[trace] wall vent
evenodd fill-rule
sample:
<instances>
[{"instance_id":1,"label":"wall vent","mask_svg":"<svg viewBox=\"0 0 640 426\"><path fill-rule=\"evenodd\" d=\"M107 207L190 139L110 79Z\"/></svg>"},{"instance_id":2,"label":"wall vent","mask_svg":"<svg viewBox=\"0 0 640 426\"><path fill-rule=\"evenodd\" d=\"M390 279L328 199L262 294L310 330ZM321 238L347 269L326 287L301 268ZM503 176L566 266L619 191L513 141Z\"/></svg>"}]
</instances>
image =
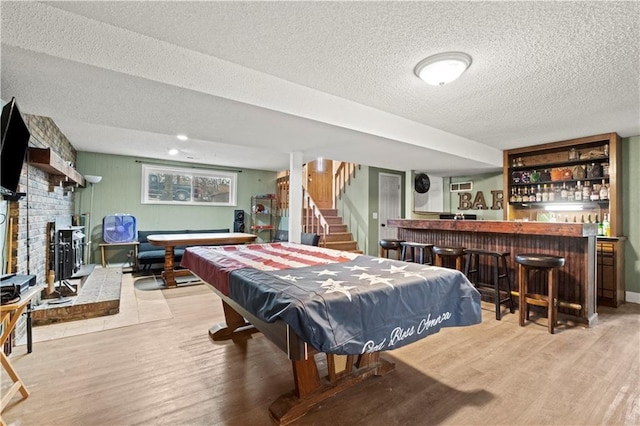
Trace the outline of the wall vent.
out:
<instances>
[{"instance_id":1,"label":"wall vent","mask_svg":"<svg viewBox=\"0 0 640 426\"><path fill-rule=\"evenodd\" d=\"M473 188L473 182L469 181L469 182L450 183L450 192L464 192L471 191Z\"/></svg>"}]
</instances>

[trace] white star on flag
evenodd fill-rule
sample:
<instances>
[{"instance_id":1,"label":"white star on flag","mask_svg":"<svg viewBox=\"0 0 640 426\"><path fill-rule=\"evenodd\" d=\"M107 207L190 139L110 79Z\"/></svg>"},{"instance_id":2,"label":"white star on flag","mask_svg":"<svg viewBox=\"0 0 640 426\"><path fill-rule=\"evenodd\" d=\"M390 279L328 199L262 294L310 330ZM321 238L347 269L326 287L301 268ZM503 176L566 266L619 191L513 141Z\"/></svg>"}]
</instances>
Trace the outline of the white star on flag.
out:
<instances>
[{"instance_id":1,"label":"white star on flag","mask_svg":"<svg viewBox=\"0 0 640 426\"><path fill-rule=\"evenodd\" d=\"M331 271L327 269L326 269L322 271L312 271L317 274L318 274L318 276L326 275L333 276L337 275L339 273L336 271Z\"/></svg>"},{"instance_id":2,"label":"white star on flag","mask_svg":"<svg viewBox=\"0 0 640 426\"><path fill-rule=\"evenodd\" d=\"M346 266L343 268L347 269L351 271L355 271L359 270L363 271L367 271L370 267L364 267L356 265L352 265L354 266Z\"/></svg>"},{"instance_id":3,"label":"white star on flag","mask_svg":"<svg viewBox=\"0 0 640 426\"><path fill-rule=\"evenodd\" d=\"M378 262L380 264L390 261L388 260L390 259L382 258L375 257L371 259L371 261L376 262Z\"/></svg>"},{"instance_id":4,"label":"white star on flag","mask_svg":"<svg viewBox=\"0 0 640 426\"><path fill-rule=\"evenodd\" d=\"M297 282L297 279L299 279L302 277L296 277L289 274L288 275L282 276L280 276L280 278L294 282Z\"/></svg>"},{"instance_id":5,"label":"white star on flag","mask_svg":"<svg viewBox=\"0 0 640 426\"><path fill-rule=\"evenodd\" d=\"M421 273L417 272L406 271L404 274L404 277L407 278L414 277L423 278L423 279L425 278Z\"/></svg>"},{"instance_id":6,"label":"white star on flag","mask_svg":"<svg viewBox=\"0 0 640 426\"><path fill-rule=\"evenodd\" d=\"M348 297L349 301L351 301L351 295L348 291L352 289L357 288L356 286L343 286L340 284L346 281L335 281L331 278L324 281L316 281L317 283L321 283L321 287L326 289L326 293L332 293L337 292L342 293Z\"/></svg>"},{"instance_id":7,"label":"white star on flag","mask_svg":"<svg viewBox=\"0 0 640 426\"><path fill-rule=\"evenodd\" d=\"M376 277L369 280L369 285L379 284L378 283L384 284L392 288L394 288L390 281L393 281L393 279L389 278Z\"/></svg>"},{"instance_id":8,"label":"white star on flag","mask_svg":"<svg viewBox=\"0 0 640 426\"><path fill-rule=\"evenodd\" d=\"M391 264L389 269L381 269L381 271L388 272L391 274L404 272L404 269L407 268L408 265L406 265L399 267L392 265Z\"/></svg>"},{"instance_id":9,"label":"white star on flag","mask_svg":"<svg viewBox=\"0 0 640 426\"><path fill-rule=\"evenodd\" d=\"M354 277L358 277L359 280L364 280L377 278L379 276L377 275L373 275L365 273L363 273L359 275L353 275Z\"/></svg>"}]
</instances>

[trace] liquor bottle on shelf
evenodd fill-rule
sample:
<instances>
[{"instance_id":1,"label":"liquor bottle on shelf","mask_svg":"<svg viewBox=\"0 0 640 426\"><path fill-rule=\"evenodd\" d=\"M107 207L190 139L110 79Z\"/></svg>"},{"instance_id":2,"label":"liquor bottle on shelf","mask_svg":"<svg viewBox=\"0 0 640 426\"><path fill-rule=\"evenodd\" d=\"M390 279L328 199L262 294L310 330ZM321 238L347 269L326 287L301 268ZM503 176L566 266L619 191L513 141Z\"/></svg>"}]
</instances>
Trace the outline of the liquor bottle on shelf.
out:
<instances>
[{"instance_id":1,"label":"liquor bottle on shelf","mask_svg":"<svg viewBox=\"0 0 640 426\"><path fill-rule=\"evenodd\" d=\"M542 202L542 191L539 183L537 186L537 190L535 193L535 201L539 203Z\"/></svg>"},{"instance_id":2,"label":"liquor bottle on shelf","mask_svg":"<svg viewBox=\"0 0 640 426\"><path fill-rule=\"evenodd\" d=\"M550 189L548 193L548 201L551 202L555 202L557 198L556 197L557 193L556 195L557 190L558 189L554 188L554 184L551 184Z\"/></svg>"},{"instance_id":3,"label":"liquor bottle on shelf","mask_svg":"<svg viewBox=\"0 0 640 426\"><path fill-rule=\"evenodd\" d=\"M549 194L546 183L543 186L541 197L543 203L551 201L549 199Z\"/></svg>"},{"instance_id":4,"label":"liquor bottle on shelf","mask_svg":"<svg viewBox=\"0 0 640 426\"><path fill-rule=\"evenodd\" d=\"M523 197L521 192L521 188L518 188L517 194L516 197L516 203L522 203L523 201Z\"/></svg>"},{"instance_id":5,"label":"liquor bottle on shelf","mask_svg":"<svg viewBox=\"0 0 640 426\"><path fill-rule=\"evenodd\" d=\"M600 200L608 200L609 197L609 193L607 185L605 182L605 181L603 178L599 192Z\"/></svg>"},{"instance_id":6,"label":"liquor bottle on shelf","mask_svg":"<svg viewBox=\"0 0 640 426\"><path fill-rule=\"evenodd\" d=\"M583 186L583 191L582 198L585 202L586 201L590 200L591 192L590 181L585 181L584 185Z\"/></svg>"},{"instance_id":7,"label":"liquor bottle on shelf","mask_svg":"<svg viewBox=\"0 0 640 426\"><path fill-rule=\"evenodd\" d=\"M600 199L600 189L598 185L594 184L593 186L592 184L592 188L590 196L590 201L599 201Z\"/></svg>"},{"instance_id":8,"label":"liquor bottle on shelf","mask_svg":"<svg viewBox=\"0 0 640 426\"><path fill-rule=\"evenodd\" d=\"M574 200L577 201L582 201L583 197L583 189L581 183L581 181L577 181L577 184L575 188L574 195Z\"/></svg>"},{"instance_id":9,"label":"liquor bottle on shelf","mask_svg":"<svg viewBox=\"0 0 640 426\"><path fill-rule=\"evenodd\" d=\"M567 189L566 184L564 181L563 184L562 188L560 192L560 197L562 201L566 201L568 198L568 193Z\"/></svg>"},{"instance_id":10,"label":"liquor bottle on shelf","mask_svg":"<svg viewBox=\"0 0 640 426\"><path fill-rule=\"evenodd\" d=\"M517 201L516 188L512 188L511 193L509 200L510 203L516 203Z\"/></svg>"}]
</instances>

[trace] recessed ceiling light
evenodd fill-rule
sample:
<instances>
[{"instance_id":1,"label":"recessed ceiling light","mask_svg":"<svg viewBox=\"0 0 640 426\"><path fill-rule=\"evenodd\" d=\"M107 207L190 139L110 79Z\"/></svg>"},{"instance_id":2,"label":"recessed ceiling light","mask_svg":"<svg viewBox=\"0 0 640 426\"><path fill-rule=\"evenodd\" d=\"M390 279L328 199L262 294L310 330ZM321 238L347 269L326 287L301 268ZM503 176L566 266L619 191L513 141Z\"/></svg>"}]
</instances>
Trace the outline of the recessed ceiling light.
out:
<instances>
[{"instance_id":1,"label":"recessed ceiling light","mask_svg":"<svg viewBox=\"0 0 640 426\"><path fill-rule=\"evenodd\" d=\"M178 154L180 150L173 148L168 151L168 154L173 156Z\"/></svg>"},{"instance_id":2,"label":"recessed ceiling light","mask_svg":"<svg viewBox=\"0 0 640 426\"><path fill-rule=\"evenodd\" d=\"M425 58L417 64L414 70L415 74L422 80L431 85L444 85L457 79L470 65L472 61L470 56L461 52L445 52Z\"/></svg>"},{"instance_id":3,"label":"recessed ceiling light","mask_svg":"<svg viewBox=\"0 0 640 426\"><path fill-rule=\"evenodd\" d=\"M188 136L183 134L179 134L178 136L177 134L177 139L182 140L180 141L184 141L188 140Z\"/></svg>"}]
</instances>

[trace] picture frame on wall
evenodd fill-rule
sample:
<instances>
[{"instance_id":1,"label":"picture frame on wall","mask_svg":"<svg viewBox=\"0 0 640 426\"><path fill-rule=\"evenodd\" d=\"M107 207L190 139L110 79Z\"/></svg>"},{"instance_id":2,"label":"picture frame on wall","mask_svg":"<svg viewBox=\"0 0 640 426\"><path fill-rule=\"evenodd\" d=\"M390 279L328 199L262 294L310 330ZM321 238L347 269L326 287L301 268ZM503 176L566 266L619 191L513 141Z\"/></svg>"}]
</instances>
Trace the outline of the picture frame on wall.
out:
<instances>
[{"instance_id":1,"label":"picture frame on wall","mask_svg":"<svg viewBox=\"0 0 640 426\"><path fill-rule=\"evenodd\" d=\"M147 204L198 205L207 206L237 206L237 174L228 172L203 169L161 166L142 164L142 188L141 203Z\"/></svg>"}]
</instances>

